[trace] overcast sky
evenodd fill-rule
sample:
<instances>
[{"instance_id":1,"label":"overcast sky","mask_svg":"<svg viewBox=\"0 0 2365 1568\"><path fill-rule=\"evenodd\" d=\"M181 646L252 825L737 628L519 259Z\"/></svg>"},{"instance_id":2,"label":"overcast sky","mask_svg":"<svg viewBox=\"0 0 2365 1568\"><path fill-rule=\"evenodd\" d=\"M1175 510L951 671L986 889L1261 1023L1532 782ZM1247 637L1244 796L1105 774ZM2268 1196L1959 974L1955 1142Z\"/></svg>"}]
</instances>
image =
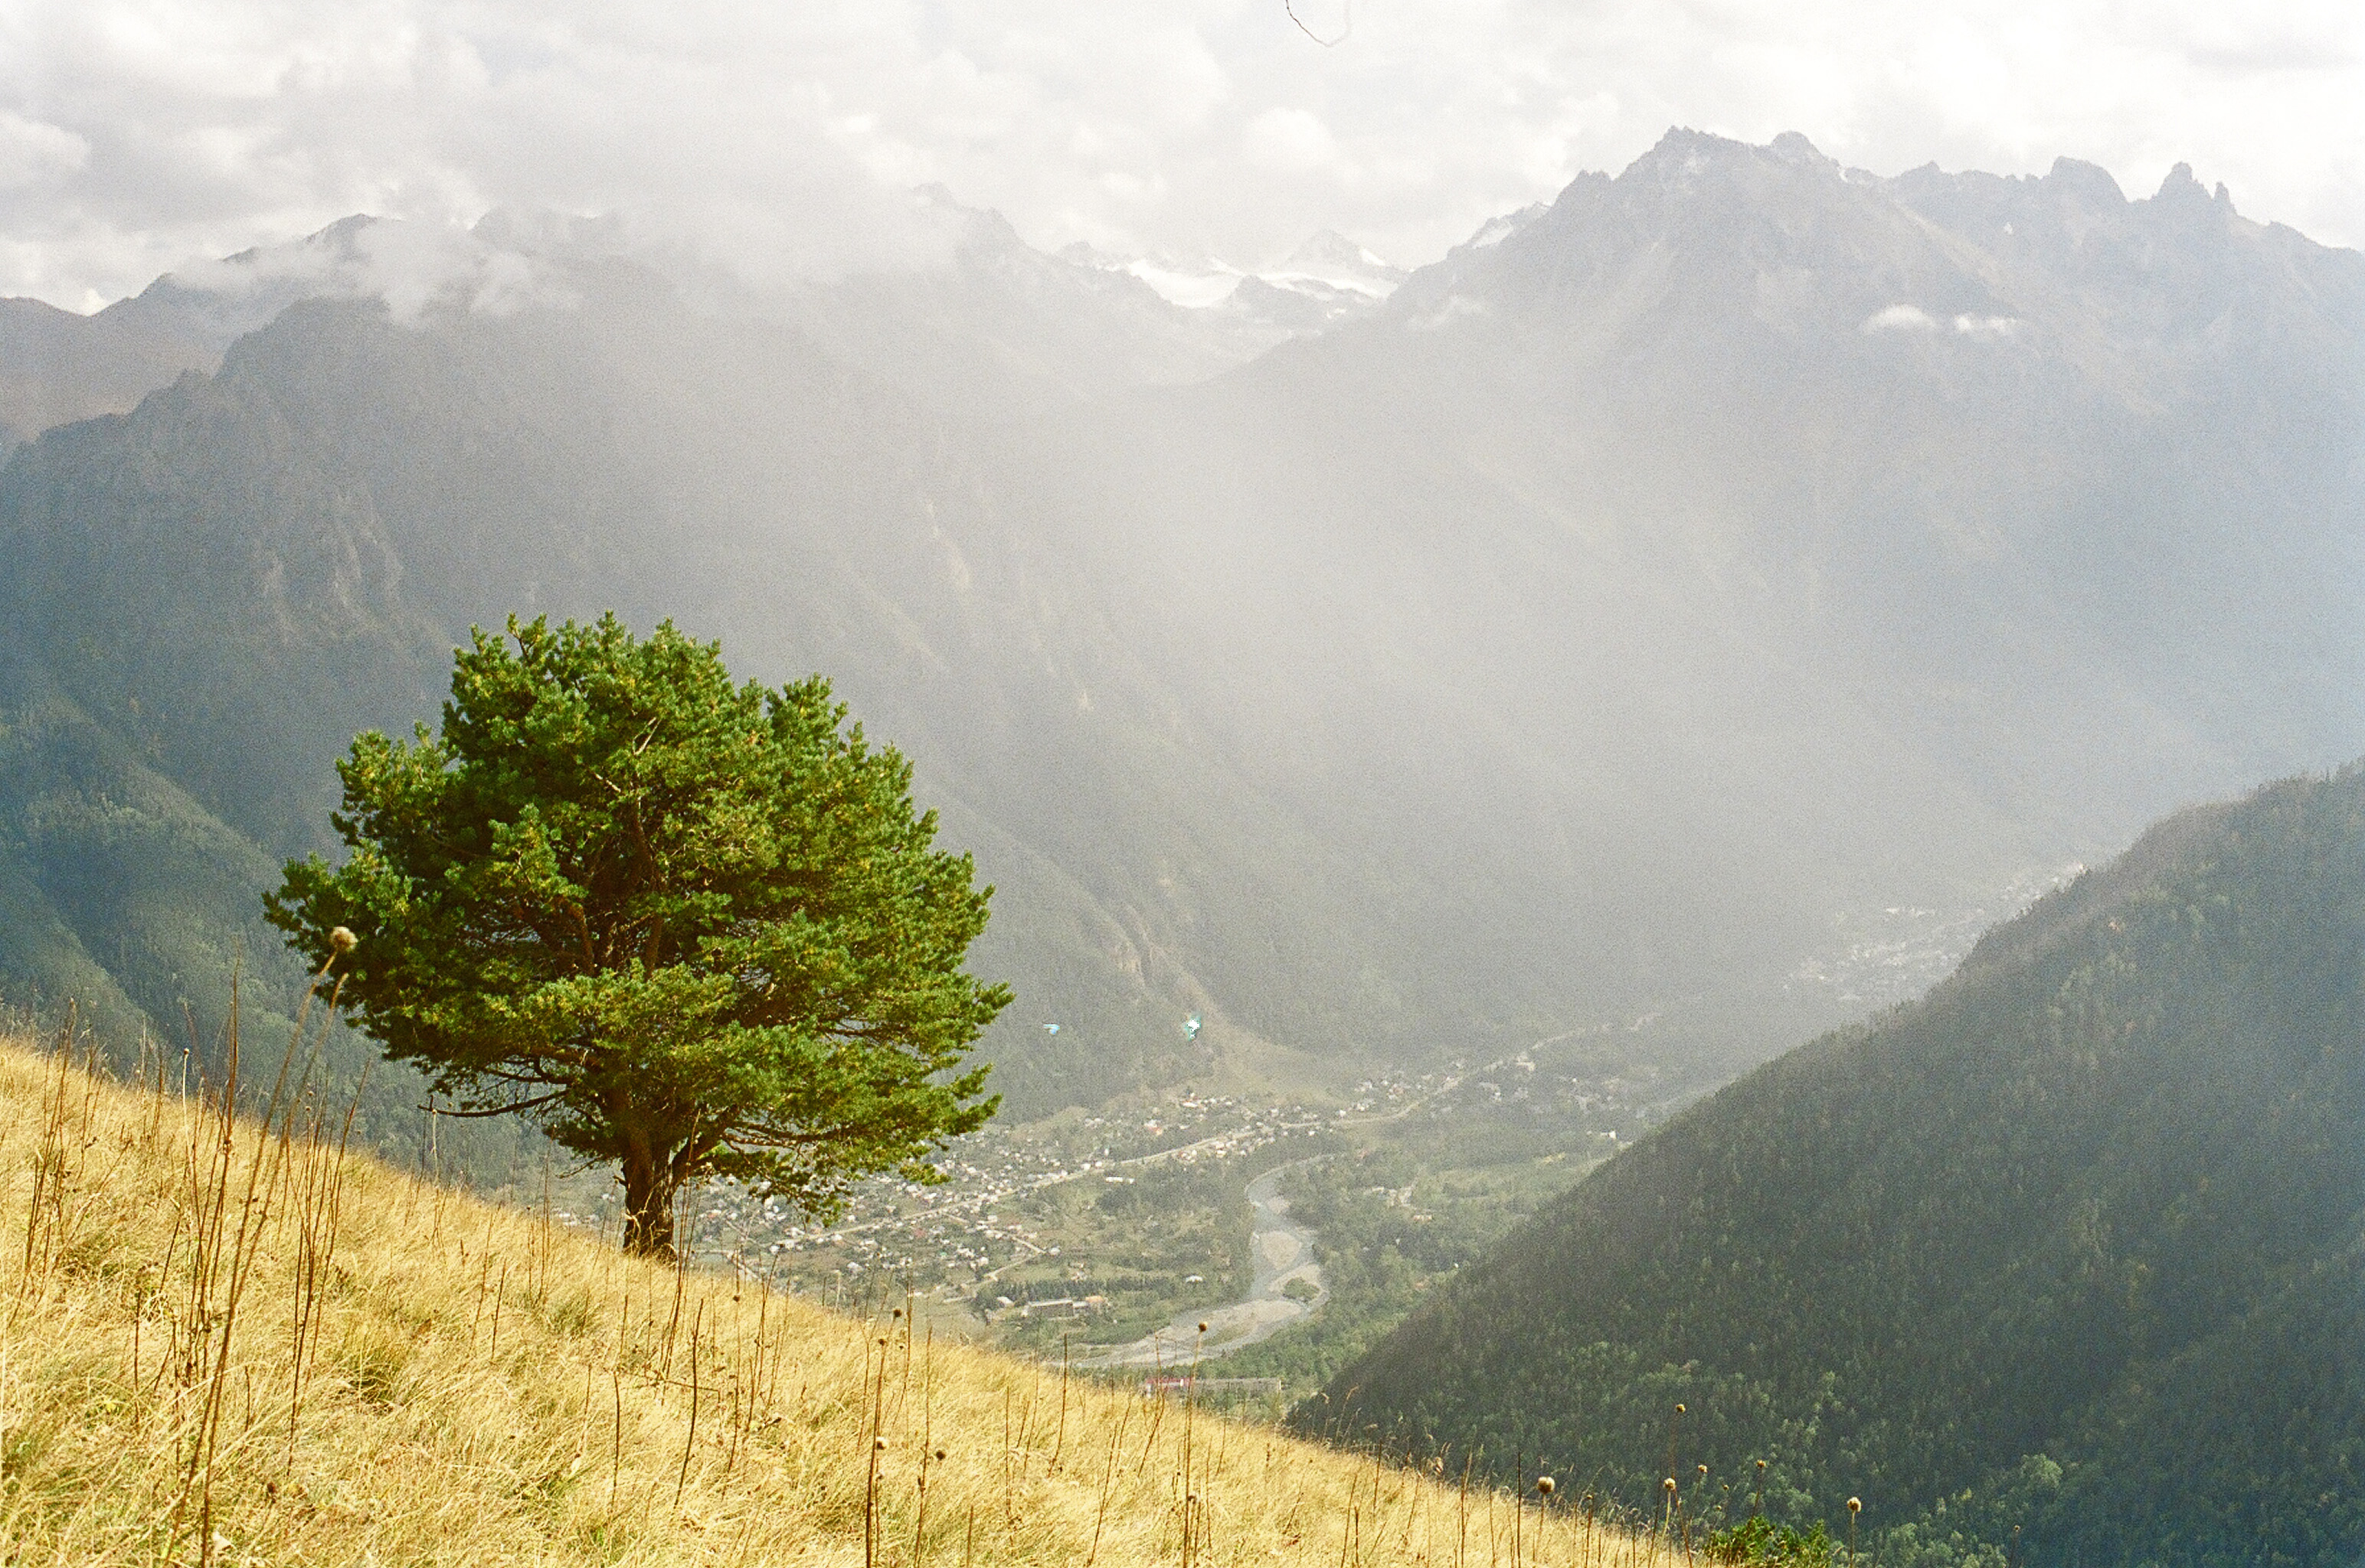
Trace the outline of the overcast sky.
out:
<instances>
[{"instance_id":1,"label":"overcast sky","mask_svg":"<svg viewBox=\"0 0 2365 1568\"><path fill-rule=\"evenodd\" d=\"M541 5L488 0L0 0L0 290L89 309L185 260L297 236L356 210L464 222L501 203L613 212L748 272L837 269L920 254L899 191L938 181L966 204L1000 207L1030 241L1271 262L1317 228L1337 227L1404 263L1429 261L1491 215L1551 196L1577 171L1620 168L1676 123L1761 141L1797 129L1840 160L1887 174L1922 163L2040 174L2060 153L2103 163L2132 194L2147 194L2175 161L2231 187L2238 207L2337 244L2365 243L2365 4L2133 0L1967 5L1766 0L1295 0L1302 31L1279 0L1110 0L1088 6L994 0Z\"/></svg>"}]
</instances>

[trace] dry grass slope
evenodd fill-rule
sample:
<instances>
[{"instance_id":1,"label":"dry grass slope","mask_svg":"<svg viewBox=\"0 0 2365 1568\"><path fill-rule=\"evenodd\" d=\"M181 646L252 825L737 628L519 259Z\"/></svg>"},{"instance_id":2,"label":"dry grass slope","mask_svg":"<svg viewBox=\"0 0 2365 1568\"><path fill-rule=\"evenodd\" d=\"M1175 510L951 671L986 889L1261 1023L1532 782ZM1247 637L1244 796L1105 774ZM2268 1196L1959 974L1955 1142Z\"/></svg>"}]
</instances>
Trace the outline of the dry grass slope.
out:
<instances>
[{"instance_id":1,"label":"dry grass slope","mask_svg":"<svg viewBox=\"0 0 2365 1568\"><path fill-rule=\"evenodd\" d=\"M274 1121L228 1118L218 1106L99 1080L20 1042L0 1046L0 1535L8 1563L562 1563L1110 1564L1646 1564L1653 1542L1510 1501L1191 1410L1062 1380L1059 1372L909 1334L900 1320L857 1321L722 1277L676 1275L536 1218L420 1182L342 1148L336 1109L290 1087Z\"/></svg>"}]
</instances>

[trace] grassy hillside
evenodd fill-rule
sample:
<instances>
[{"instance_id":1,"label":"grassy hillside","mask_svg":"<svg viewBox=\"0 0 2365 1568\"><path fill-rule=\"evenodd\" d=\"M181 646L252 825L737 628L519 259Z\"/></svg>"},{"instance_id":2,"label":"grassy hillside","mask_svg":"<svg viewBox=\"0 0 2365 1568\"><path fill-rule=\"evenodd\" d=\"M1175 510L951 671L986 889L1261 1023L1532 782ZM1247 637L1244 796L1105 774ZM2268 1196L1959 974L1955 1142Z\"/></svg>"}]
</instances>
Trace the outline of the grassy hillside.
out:
<instances>
[{"instance_id":1,"label":"grassy hillside","mask_svg":"<svg viewBox=\"0 0 2365 1568\"><path fill-rule=\"evenodd\" d=\"M340 1108L291 1091L275 1123L231 1122L190 1099L104 1082L19 1043L0 1047L0 1211L10 1237L0 1275L0 1531L12 1562L523 1562L1152 1563L1653 1561L1653 1543L1485 1494L954 1344L901 1320L837 1316L751 1283L645 1266L559 1224L415 1182L340 1146Z\"/></svg>"},{"instance_id":2,"label":"grassy hillside","mask_svg":"<svg viewBox=\"0 0 2365 1568\"><path fill-rule=\"evenodd\" d=\"M1334 1383L1304 1418L1392 1435L1415 1451L1488 1434L1639 1498L1661 1483L1663 1456L1733 1479L1762 1459L1774 1512L1839 1521L1843 1499L1859 1494L1884 1563L1998 1560L2019 1527L2021 1562L2352 1563L2365 1540L2356 1470L2365 1454L2365 772L2354 768L2169 819L2128 853L1988 936L1957 973L1921 1003L1800 1049L1724 1091L1587 1179Z\"/></svg>"}]
</instances>

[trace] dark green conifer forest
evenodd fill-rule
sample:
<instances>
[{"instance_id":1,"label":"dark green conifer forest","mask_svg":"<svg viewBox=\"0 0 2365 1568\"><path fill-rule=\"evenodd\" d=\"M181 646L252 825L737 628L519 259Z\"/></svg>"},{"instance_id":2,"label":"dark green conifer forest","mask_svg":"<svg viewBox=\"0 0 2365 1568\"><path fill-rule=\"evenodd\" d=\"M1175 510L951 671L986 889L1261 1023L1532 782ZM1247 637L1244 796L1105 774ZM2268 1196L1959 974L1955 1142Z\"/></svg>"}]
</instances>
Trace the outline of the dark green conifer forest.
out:
<instances>
[{"instance_id":1,"label":"dark green conifer forest","mask_svg":"<svg viewBox=\"0 0 2365 1568\"><path fill-rule=\"evenodd\" d=\"M1989 935L1951 980L1870 1025L1832 1035L1736 1082L1586 1181L1296 1413L1306 1428L1418 1451L1474 1451L1499 1473L1515 1453L1641 1507L1656 1502L1671 1454L1686 1508L1706 1529L1748 1514L1765 1459L1764 1511L1784 1524L1843 1526L1851 1495L1883 1564L2003 1560L2018 1527L2020 1562L2100 1563L2315 1562L2355 1556L2365 1538L2357 1466L2365 1460L2365 771L2353 768L2169 819L2126 854Z\"/></svg>"}]
</instances>

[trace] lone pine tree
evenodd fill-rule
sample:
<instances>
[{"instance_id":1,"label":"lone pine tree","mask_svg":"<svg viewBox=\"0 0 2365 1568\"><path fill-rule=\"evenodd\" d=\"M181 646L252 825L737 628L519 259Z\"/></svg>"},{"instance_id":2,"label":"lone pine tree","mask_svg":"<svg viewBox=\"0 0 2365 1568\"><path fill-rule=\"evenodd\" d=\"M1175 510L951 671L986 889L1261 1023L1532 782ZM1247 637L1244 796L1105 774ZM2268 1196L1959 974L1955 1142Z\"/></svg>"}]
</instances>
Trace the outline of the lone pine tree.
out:
<instances>
[{"instance_id":1,"label":"lone pine tree","mask_svg":"<svg viewBox=\"0 0 2365 1568\"><path fill-rule=\"evenodd\" d=\"M953 1076L1010 993L964 972L965 950L985 925L991 890L973 887L971 859L934 849L935 813L914 814L908 762L891 747L870 748L819 676L776 690L732 683L716 644L699 644L666 622L643 642L610 614L592 625L509 622L506 637L478 631L458 654L439 734L421 724L410 743L364 733L340 765L343 807L331 820L352 852L340 868L315 857L289 863L268 915L315 964L328 959L333 929L349 926L360 943L340 964L356 1021L392 1058L419 1065L465 1115L532 1114L564 1148L621 1170L630 1251L670 1256L677 1193L710 1174L760 1182L809 1213L832 1214L853 1181L885 1169L936 1181L928 1156L993 1113L982 1065Z\"/></svg>"}]
</instances>

